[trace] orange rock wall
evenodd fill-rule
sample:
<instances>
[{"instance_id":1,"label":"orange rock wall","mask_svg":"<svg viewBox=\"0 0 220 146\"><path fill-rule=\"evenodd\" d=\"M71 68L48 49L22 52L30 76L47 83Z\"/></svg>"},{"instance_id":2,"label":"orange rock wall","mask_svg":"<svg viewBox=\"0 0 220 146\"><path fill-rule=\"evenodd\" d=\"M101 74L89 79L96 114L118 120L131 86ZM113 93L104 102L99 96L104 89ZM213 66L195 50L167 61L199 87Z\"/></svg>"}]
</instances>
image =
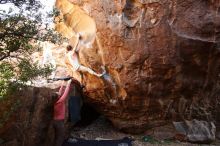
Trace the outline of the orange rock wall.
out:
<instances>
[{"instance_id":1,"label":"orange rock wall","mask_svg":"<svg viewBox=\"0 0 220 146\"><path fill-rule=\"evenodd\" d=\"M106 66L107 72L113 80L110 82L103 78L100 79L85 73L83 82L86 87L87 100L93 104L98 110L109 118L117 128L130 132L140 132L148 128L163 124L171 120L193 119L194 118L208 120L215 119L217 126L220 122L216 111L220 111L219 84L220 55L219 51L220 25L220 15L219 10L220 2L216 0L201 1L197 0L100 0L102 1L95 0L91 1L85 0L71 0L70 6L67 0L57 0L56 6L61 10L64 18L64 24L75 33L81 33L83 37L82 47L79 53L80 57L80 62L84 65L90 67L98 72L102 72L101 65ZM116 97L113 93L113 89L112 83L116 83ZM85 47L89 45L85 45L90 43L90 47Z\"/></svg>"}]
</instances>

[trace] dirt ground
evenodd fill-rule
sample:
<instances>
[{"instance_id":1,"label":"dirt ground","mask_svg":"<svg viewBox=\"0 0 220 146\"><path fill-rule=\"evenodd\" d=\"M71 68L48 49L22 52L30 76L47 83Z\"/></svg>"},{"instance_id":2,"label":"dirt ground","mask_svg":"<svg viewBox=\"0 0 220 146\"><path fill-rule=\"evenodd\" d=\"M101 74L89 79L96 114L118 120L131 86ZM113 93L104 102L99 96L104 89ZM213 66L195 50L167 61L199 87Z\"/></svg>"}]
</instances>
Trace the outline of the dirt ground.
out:
<instances>
[{"instance_id":1,"label":"dirt ground","mask_svg":"<svg viewBox=\"0 0 220 146\"><path fill-rule=\"evenodd\" d=\"M99 140L108 139L120 139L126 137L132 137L130 138L134 139L133 144L133 146L181 146L220 146L220 142L216 142L210 145L200 144L194 144L172 140L165 140L162 138L168 138L172 136L173 134L174 133L170 130L173 129L168 127L167 128L166 132L162 132L158 129L159 130L154 130L154 136L150 135L147 134L147 133L152 133L152 129L151 132L149 132L149 131L144 134L136 135L127 134L119 131L114 128L109 121L108 121L103 117L101 116L90 124L91 125L83 126L75 126L72 131L70 136L75 137L82 138L90 140L95 139ZM147 141L142 138L146 137L149 139Z\"/></svg>"}]
</instances>

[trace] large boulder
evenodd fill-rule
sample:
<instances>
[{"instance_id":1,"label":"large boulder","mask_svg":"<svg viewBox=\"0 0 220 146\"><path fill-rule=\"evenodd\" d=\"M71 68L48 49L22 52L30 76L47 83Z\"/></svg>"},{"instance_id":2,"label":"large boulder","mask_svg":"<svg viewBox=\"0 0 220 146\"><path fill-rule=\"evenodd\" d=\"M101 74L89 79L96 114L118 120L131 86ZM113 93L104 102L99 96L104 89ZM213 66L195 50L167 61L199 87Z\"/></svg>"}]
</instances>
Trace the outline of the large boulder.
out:
<instances>
[{"instance_id":1,"label":"large boulder","mask_svg":"<svg viewBox=\"0 0 220 146\"><path fill-rule=\"evenodd\" d=\"M0 137L4 140L2 145L13 146L18 146L22 145L31 146L50 146L53 141L54 136L54 132L52 126L53 109L51 95L52 90L47 88L30 87L26 87L17 92L6 99L10 104L9 108L5 108L5 111L10 115L1 128L0 126ZM7 102L1 102L0 105L4 106ZM1 113L5 112L0 109ZM4 118L2 116L2 121Z\"/></svg>"},{"instance_id":2,"label":"large boulder","mask_svg":"<svg viewBox=\"0 0 220 146\"><path fill-rule=\"evenodd\" d=\"M220 99L219 94L220 88L219 84L220 54L219 38L220 24L219 1L213 0L200 1L196 0L122 0L118 1L106 0L97 1L79 0L57 0L57 6L62 12L64 20L59 27L62 31L71 30L75 33L70 35L67 32L66 36L70 38L70 43L74 34L79 33L86 35L82 40L90 41L91 46L82 46L86 44L81 42L81 48L79 54L81 64L90 67L97 72L102 72L101 66L105 66L107 73L103 78L97 78L87 73L83 73L83 83L85 86L88 101L93 104L95 108L111 120L114 125L120 129L130 132L140 132L148 128L164 124L170 120L176 121L196 119L208 121L214 121L218 129L220 118L217 116L220 111ZM90 39L86 38L87 31L89 33ZM92 23L83 23L87 20ZM63 24L66 28L61 29ZM81 33L83 29L85 32Z\"/></svg>"}]
</instances>

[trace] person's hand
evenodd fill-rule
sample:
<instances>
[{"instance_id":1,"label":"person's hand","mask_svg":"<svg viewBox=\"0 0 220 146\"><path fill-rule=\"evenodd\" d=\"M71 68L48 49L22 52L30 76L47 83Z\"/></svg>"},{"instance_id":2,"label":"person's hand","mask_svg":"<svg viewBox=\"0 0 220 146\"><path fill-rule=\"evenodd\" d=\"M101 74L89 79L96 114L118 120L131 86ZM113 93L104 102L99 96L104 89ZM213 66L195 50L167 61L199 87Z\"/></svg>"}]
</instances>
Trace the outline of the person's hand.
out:
<instances>
[{"instance_id":1,"label":"person's hand","mask_svg":"<svg viewBox=\"0 0 220 146\"><path fill-rule=\"evenodd\" d=\"M68 84L71 84L72 80L71 78L69 81L68 79Z\"/></svg>"},{"instance_id":2,"label":"person's hand","mask_svg":"<svg viewBox=\"0 0 220 146\"><path fill-rule=\"evenodd\" d=\"M63 86L65 83L64 79L61 84Z\"/></svg>"}]
</instances>

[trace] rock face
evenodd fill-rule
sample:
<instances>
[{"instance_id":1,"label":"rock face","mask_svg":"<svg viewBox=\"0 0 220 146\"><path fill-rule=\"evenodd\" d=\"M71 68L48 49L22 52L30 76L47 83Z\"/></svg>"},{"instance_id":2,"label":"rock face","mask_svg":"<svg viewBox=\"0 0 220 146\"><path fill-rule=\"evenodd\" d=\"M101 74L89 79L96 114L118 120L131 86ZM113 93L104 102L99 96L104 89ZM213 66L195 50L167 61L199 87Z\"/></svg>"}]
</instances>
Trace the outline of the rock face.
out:
<instances>
[{"instance_id":1,"label":"rock face","mask_svg":"<svg viewBox=\"0 0 220 146\"><path fill-rule=\"evenodd\" d=\"M51 97L51 89L44 88L28 87L18 92L16 95L12 95L16 97L10 97L15 100L13 101L15 102L19 102L20 103L15 111L13 111L11 118L7 121L8 127L6 124L3 129L1 127L0 136L6 141L3 145L12 146L18 146L22 145L31 146L47 146L51 145L52 142L54 137L54 133L52 125L52 119L53 109ZM15 108L14 107L12 103L11 105L11 109Z\"/></svg>"},{"instance_id":2,"label":"rock face","mask_svg":"<svg viewBox=\"0 0 220 146\"><path fill-rule=\"evenodd\" d=\"M63 14L64 21L57 25L65 32L65 30L73 30L73 35L66 32L66 36L70 38L70 42L75 33L80 33L85 30L82 42L87 39L92 46L86 48L85 43L81 43L81 48L79 54L81 64L89 67L98 72L102 71L101 66L105 66L107 71L107 77L99 78L83 72L83 82L88 96L87 100L94 105L96 109L109 118L115 126L128 132L140 132L148 128L164 124L170 120L176 121L196 119L214 122L218 132L220 119L217 115L220 111L220 99L219 95L220 87L219 83L220 63L220 48L219 44L220 38L220 2L216 0L207 0L205 1L197 0L106 0L97 1L79 0L71 0L71 6L65 7L66 0L57 0L57 6ZM85 17L96 24L82 22ZM92 35L91 39L85 38ZM90 35L85 35L90 31ZM116 93L112 92L116 89Z\"/></svg>"},{"instance_id":3,"label":"rock face","mask_svg":"<svg viewBox=\"0 0 220 146\"><path fill-rule=\"evenodd\" d=\"M188 141L195 143L209 143L215 140L216 128L213 122L207 123L209 122L204 121L200 121L193 119L195 120L189 121L179 122L175 122L173 123L176 129L179 133L180 134L184 135Z\"/></svg>"}]
</instances>

